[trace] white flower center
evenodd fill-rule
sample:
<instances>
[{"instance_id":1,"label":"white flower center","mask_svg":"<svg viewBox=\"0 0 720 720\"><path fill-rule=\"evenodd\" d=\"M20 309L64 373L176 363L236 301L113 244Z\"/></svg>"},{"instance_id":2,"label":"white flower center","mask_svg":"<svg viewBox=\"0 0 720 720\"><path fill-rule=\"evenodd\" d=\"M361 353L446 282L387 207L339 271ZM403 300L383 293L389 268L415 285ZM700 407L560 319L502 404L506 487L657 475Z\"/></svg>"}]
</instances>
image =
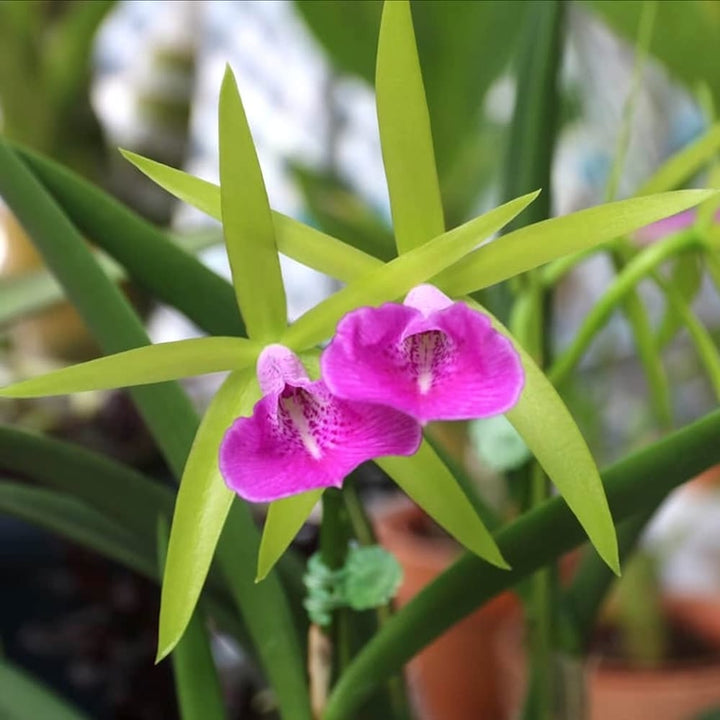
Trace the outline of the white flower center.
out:
<instances>
[{"instance_id":1,"label":"white flower center","mask_svg":"<svg viewBox=\"0 0 720 720\"><path fill-rule=\"evenodd\" d=\"M307 403L308 398L306 393L298 392L281 399L280 404L287 415L288 419L295 430L304 447L313 458L317 460L322 456L322 452L315 437L312 432L311 423L307 415L308 408Z\"/></svg>"}]
</instances>

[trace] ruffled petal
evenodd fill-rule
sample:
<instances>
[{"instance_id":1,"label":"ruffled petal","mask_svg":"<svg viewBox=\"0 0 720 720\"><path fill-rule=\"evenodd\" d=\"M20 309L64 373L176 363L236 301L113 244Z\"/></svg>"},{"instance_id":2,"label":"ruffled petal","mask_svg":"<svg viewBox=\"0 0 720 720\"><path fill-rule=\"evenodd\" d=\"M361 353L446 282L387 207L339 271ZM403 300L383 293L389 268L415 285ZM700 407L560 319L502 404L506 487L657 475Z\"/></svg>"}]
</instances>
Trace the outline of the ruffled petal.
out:
<instances>
[{"instance_id":1,"label":"ruffled petal","mask_svg":"<svg viewBox=\"0 0 720 720\"><path fill-rule=\"evenodd\" d=\"M383 404L408 412L414 408L414 399L417 394L416 381L402 346L403 337L408 327L415 323L424 323L423 315L417 309L389 302L377 308L361 308L347 314L338 324L335 335L321 357L322 377L332 393L347 399Z\"/></svg>"},{"instance_id":2,"label":"ruffled petal","mask_svg":"<svg viewBox=\"0 0 720 720\"><path fill-rule=\"evenodd\" d=\"M432 368L432 382L430 390L420 397L417 417L422 420L442 419L451 420L482 418L505 412L517 404L524 385L524 373L520 359L510 340L492 328L490 318L460 303L455 303L451 307L433 314L428 320L434 327L433 333L441 333L447 338L450 346Z\"/></svg>"},{"instance_id":3,"label":"ruffled petal","mask_svg":"<svg viewBox=\"0 0 720 720\"><path fill-rule=\"evenodd\" d=\"M313 489L341 485L345 476L363 462L384 455L410 455L416 451L421 441L421 432L417 423L405 415L390 408L344 400L334 397L321 380L301 387L286 386L280 395L274 393L263 398L256 405L251 418L238 418L225 435L220 450L220 470L228 486L246 500L253 502L268 502Z\"/></svg>"},{"instance_id":4,"label":"ruffled petal","mask_svg":"<svg viewBox=\"0 0 720 720\"><path fill-rule=\"evenodd\" d=\"M260 388L264 396L273 393L281 393L287 384L298 386L306 385L310 382L307 373L300 360L289 348L280 344L272 344L265 347L260 354L257 361L257 374Z\"/></svg>"},{"instance_id":5,"label":"ruffled petal","mask_svg":"<svg viewBox=\"0 0 720 720\"><path fill-rule=\"evenodd\" d=\"M407 300L416 306L388 304L375 309L364 308L351 312L340 322L336 335L322 356L321 365L325 382L334 394L348 399L381 403L408 413L422 422L433 420L453 420L486 417L504 412L517 402L524 383L524 375L519 357L508 339L493 329L489 318L461 303L453 303L439 291L432 292L427 285L410 292Z\"/></svg>"}]
</instances>

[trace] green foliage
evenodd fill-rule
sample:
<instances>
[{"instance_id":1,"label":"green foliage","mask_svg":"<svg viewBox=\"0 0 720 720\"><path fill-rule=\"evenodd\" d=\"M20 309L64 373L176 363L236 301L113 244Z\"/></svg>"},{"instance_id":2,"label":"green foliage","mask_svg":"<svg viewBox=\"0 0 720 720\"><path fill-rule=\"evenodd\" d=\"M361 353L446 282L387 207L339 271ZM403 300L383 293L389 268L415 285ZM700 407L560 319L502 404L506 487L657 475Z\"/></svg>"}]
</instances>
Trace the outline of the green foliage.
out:
<instances>
[{"instance_id":1,"label":"green foliage","mask_svg":"<svg viewBox=\"0 0 720 720\"><path fill-rule=\"evenodd\" d=\"M46 687L23 671L4 660L0 659L0 716L6 720L24 720L28 718L53 718L53 720L86 720L87 716L79 711Z\"/></svg>"},{"instance_id":2,"label":"green foliage","mask_svg":"<svg viewBox=\"0 0 720 720\"><path fill-rule=\"evenodd\" d=\"M238 306L245 319L250 337L260 340L276 337L287 324L286 302L269 203L255 148L232 70L228 66L221 88L219 110L220 175L221 181L221 210L226 249L230 263Z\"/></svg>"}]
</instances>

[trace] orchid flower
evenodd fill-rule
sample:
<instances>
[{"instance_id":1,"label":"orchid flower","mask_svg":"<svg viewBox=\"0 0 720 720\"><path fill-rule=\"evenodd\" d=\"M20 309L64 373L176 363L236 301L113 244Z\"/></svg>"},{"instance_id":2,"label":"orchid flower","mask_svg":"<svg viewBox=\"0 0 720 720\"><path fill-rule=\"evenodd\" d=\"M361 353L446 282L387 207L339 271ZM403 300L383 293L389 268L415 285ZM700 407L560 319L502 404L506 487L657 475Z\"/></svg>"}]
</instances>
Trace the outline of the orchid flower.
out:
<instances>
[{"instance_id":1,"label":"orchid flower","mask_svg":"<svg viewBox=\"0 0 720 720\"><path fill-rule=\"evenodd\" d=\"M339 323L334 337L321 358L322 376L331 393L348 400L381 403L405 412L423 423L432 420L454 420L487 417L508 411L518 400L524 383L524 374L519 357L508 338L494 330L488 316L448 297L432 285L420 285L409 292L403 304L388 303L376 308L364 307L348 313Z\"/></svg>"},{"instance_id":2,"label":"orchid flower","mask_svg":"<svg viewBox=\"0 0 720 720\"><path fill-rule=\"evenodd\" d=\"M225 435L220 447L219 462L221 472L228 486L246 500L253 502L268 502L313 489L342 485L345 476L365 461L385 455L413 455L421 443L421 431L418 423L403 413L385 406L341 399L333 395L322 380L311 381L298 357L283 345L273 344L265 348L258 358L257 371L262 397L254 407L252 416L237 418Z\"/></svg>"},{"instance_id":3,"label":"orchid flower","mask_svg":"<svg viewBox=\"0 0 720 720\"><path fill-rule=\"evenodd\" d=\"M635 240L641 245L646 245L651 244L671 234L690 228L696 222L697 214L697 209L691 209L663 219L639 229L634 234ZM720 210L713 215L713 223L720 223Z\"/></svg>"}]
</instances>

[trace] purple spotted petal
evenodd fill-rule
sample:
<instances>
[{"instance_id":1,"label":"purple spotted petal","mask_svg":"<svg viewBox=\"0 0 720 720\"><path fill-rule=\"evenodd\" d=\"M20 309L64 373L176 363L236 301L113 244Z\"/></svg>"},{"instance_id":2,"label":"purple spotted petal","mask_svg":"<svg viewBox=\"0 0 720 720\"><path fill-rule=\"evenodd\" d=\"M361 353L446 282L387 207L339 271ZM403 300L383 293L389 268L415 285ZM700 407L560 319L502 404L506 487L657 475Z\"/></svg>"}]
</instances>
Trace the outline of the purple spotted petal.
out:
<instances>
[{"instance_id":1,"label":"purple spotted petal","mask_svg":"<svg viewBox=\"0 0 720 720\"><path fill-rule=\"evenodd\" d=\"M524 382L524 375L519 357L508 339L493 329L489 318L461 303L454 303L433 286L421 286L411 292L403 305L390 303L377 308L361 308L346 315L339 324L334 338L323 354L321 363L324 380L333 393L344 398L384 404L402 411L422 421L467 419L485 417L505 412L518 401Z\"/></svg>"},{"instance_id":2,"label":"purple spotted petal","mask_svg":"<svg viewBox=\"0 0 720 720\"><path fill-rule=\"evenodd\" d=\"M226 433L220 448L220 470L228 486L246 500L253 502L268 502L312 489L340 485L347 474L367 460L386 455L411 455L418 449L422 433L416 422L402 413L387 407L340 399L332 395L322 381L310 381L296 357L286 348L275 345L265 349L258 360L258 376L267 393L255 406L251 417L239 417Z\"/></svg>"}]
</instances>

